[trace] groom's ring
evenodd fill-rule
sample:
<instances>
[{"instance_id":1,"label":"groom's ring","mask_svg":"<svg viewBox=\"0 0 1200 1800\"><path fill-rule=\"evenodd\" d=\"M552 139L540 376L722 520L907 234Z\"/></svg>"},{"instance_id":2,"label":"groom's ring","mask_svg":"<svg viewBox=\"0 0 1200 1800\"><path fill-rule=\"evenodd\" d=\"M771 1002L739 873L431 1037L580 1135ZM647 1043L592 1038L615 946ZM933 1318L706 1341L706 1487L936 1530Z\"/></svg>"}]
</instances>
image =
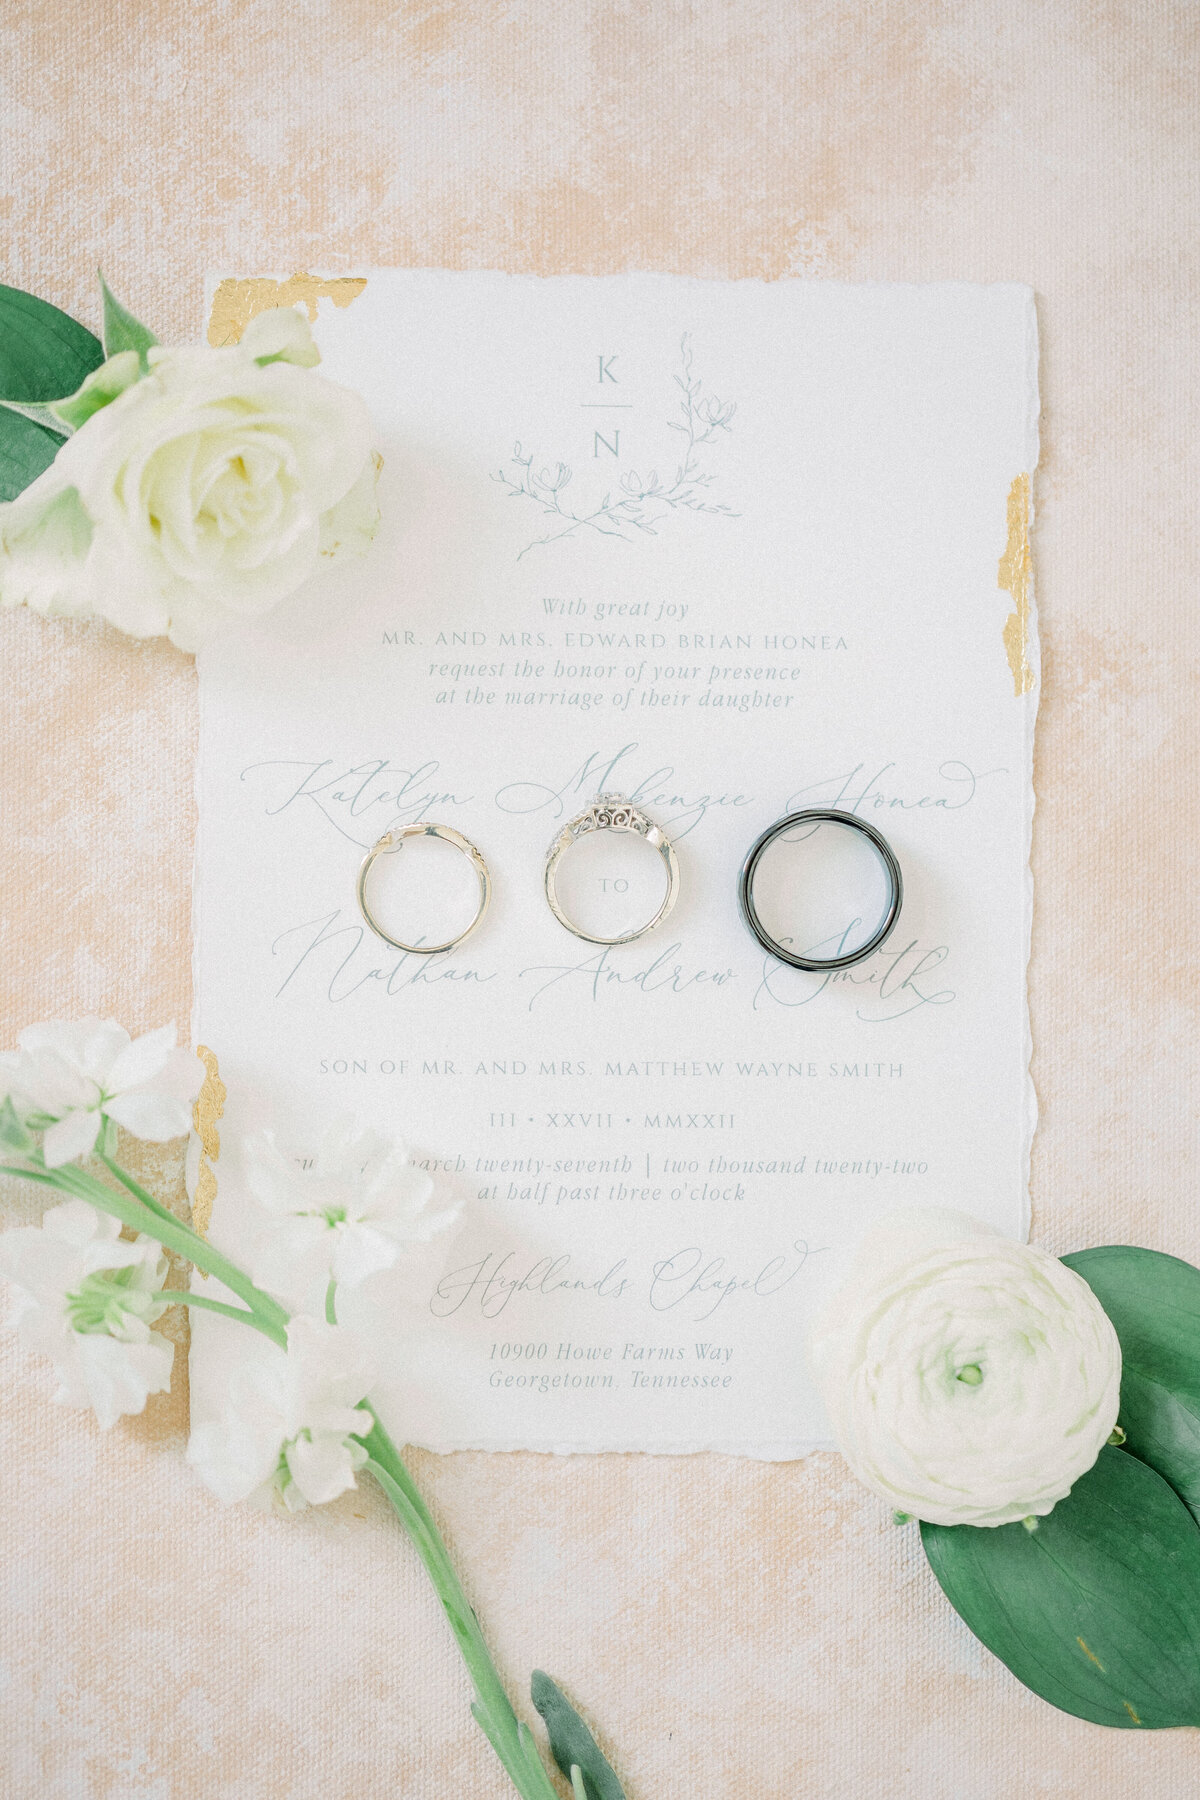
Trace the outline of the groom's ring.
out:
<instances>
[{"instance_id":1,"label":"groom's ring","mask_svg":"<svg viewBox=\"0 0 1200 1800\"><path fill-rule=\"evenodd\" d=\"M764 831L750 849L741 872L739 894L742 916L749 930L770 954L793 967L810 972L836 971L862 962L880 948L893 929L900 912L903 898L903 884L900 866L891 848L880 832L853 814L831 809L807 809L787 815ZM771 844L790 830L806 825L818 826L826 821L858 831L868 842L883 868L887 884L887 903L879 927L860 947L837 956L824 959L805 957L773 938L764 926L756 908L754 898L754 880L762 856Z\"/></svg>"},{"instance_id":2,"label":"groom's ring","mask_svg":"<svg viewBox=\"0 0 1200 1800\"><path fill-rule=\"evenodd\" d=\"M450 950L470 935L479 925L487 912L491 896L491 878L487 863L478 848L454 828L430 822L418 822L394 828L382 836L371 849L361 863L357 881L357 900L363 918L372 931L390 946L412 954L429 955ZM372 913L366 894L367 882L372 866L380 855L400 852L409 841L420 837L431 837L449 844L466 856L473 866L478 882L478 904L474 916L463 930L441 942L410 944L393 936L383 928Z\"/></svg>"},{"instance_id":3,"label":"groom's ring","mask_svg":"<svg viewBox=\"0 0 1200 1800\"><path fill-rule=\"evenodd\" d=\"M678 864L673 847L661 828L634 804L622 795L602 795L588 808L565 825L549 847L544 872L545 898L555 917L570 932L587 942L608 946L633 942L652 930L664 920L675 905L680 885ZM638 834L659 854L665 866L667 881L666 892L658 909L647 922L617 936L602 936L585 929L567 916L557 895L556 876L561 859L580 838L594 832L608 830Z\"/></svg>"}]
</instances>

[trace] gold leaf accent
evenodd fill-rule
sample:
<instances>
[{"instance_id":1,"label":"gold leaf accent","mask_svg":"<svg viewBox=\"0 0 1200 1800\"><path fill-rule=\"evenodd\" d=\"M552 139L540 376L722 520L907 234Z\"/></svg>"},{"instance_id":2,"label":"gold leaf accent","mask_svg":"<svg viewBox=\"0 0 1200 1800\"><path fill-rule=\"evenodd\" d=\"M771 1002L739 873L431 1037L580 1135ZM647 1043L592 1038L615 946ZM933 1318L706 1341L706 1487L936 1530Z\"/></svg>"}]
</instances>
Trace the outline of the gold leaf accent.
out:
<instances>
[{"instance_id":1,"label":"gold leaf accent","mask_svg":"<svg viewBox=\"0 0 1200 1800\"><path fill-rule=\"evenodd\" d=\"M1019 697L1033 689L1035 678L1028 657L1030 629L1032 562L1029 533L1030 479L1028 473L1022 473L1012 482L1007 501L1007 543L998 565L998 586L1012 594L1015 609L1003 626L1002 637L1014 683L1014 694Z\"/></svg>"},{"instance_id":2,"label":"gold leaf accent","mask_svg":"<svg viewBox=\"0 0 1200 1800\"><path fill-rule=\"evenodd\" d=\"M299 302L306 306L310 324L318 318L318 301L329 298L337 308L346 308L362 293L367 284L366 278L319 278L307 273L296 273L282 281L271 278L226 279L219 284L213 298L207 335L210 346L218 348L237 344L250 320L262 311L281 306L292 306Z\"/></svg>"},{"instance_id":3,"label":"gold leaf accent","mask_svg":"<svg viewBox=\"0 0 1200 1800\"><path fill-rule=\"evenodd\" d=\"M211 1220L213 1204L217 1190L217 1180L213 1165L219 1158L220 1146L218 1122L222 1116L228 1090L219 1075L217 1057L207 1046L197 1046L197 1054L205 1068L206 1074L193 1108L193 1125L200 1142L199 1160L192 1205L192 1223L199 1236L206 1237Z\"/></svg>"}]
</instances>

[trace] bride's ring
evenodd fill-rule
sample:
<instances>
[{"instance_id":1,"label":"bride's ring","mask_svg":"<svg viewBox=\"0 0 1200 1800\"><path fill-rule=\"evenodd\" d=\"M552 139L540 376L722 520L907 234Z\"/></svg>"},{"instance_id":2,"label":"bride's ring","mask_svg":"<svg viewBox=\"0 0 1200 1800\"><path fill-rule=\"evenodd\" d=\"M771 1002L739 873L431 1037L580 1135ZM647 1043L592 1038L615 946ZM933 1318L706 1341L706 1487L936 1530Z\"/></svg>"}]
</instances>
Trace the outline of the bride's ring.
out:
<instances>
[{"instance_id":1,"label":"bride's ring","mask_svg":"<svg viewBox=\"0 0 1200 1800\"><path fill-rule=\"evenodd\" d=\"M561 924L574 935L588 942L608 946L632 942L654 929L665 919L675 904L679 890L679 870L673 847L659 826L623 795L602 795L588 808L565 825L549 847L544 874L545 895L550 909ZM556 891L556 875L561 858L582 836L607 829L640 835L660 856L665 866L667 877L666 893L657 911L646 923L616 936L602 936L587 930L570 919L563 910Z\"/></svg>"},{"instance_id":2,"label":"bride's ring","mask_svg":"<svg viewBox=\"0 0 1200 1800\"><path fill-rule=\"evenodd\" d=\"M412 954L429 955L450 950L465 939L479 926L487 911L491 896L491 879L487 863L476 846L454 828L430 822L418 822L393 828L376 842L361 863L357 881L357 900L364 920L374 933L392 947ZM366 894L368 876L375 861L381 854L396 854L408 841L421 837L431 837L449 844L466 856L473 866L478 882L478 904L474 916L465 928L444 941L432 944L409 944L389 934L379 923L371 911Z\"/></svg>"}]
</instances>

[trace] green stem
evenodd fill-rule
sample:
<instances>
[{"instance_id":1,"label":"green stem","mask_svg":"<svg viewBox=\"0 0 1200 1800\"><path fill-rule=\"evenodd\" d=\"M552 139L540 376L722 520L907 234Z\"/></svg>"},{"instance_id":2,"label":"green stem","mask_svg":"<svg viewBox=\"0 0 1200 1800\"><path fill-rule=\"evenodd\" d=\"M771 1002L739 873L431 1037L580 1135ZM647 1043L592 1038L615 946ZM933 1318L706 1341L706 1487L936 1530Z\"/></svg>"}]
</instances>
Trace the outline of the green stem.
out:
<instances>
[{"instance_id":1,"label":"green stem","mask_svg":"<svg viewBox=\"0 0 1200 1800\"><path fill-rule=\"evenodd\" d=\"M96 1157L123 1186L159 1218L178 1223L175 1215L154 1196L116 1163L102 1144L95 1152Z\"/></svg>"},{"instance_id":2,"label":"green stem","mask_svg":"<svg viewBox=\"0 0 1200 1800\"><path fill-rule=\"evenodd\" d=\"M333 1325L337 1324L335 1299L337 1282L331 1279L327 1287L325 1299L325 1317L328 1324Z\"/></svg>"},{"instance_id":3,"label":"green stem","mask_svg":"<svg viewBox=\"0 0 1200 1800\"><path fill-rule=\"evenodd\" d=\"M247 1324L263 1332L274 1339L276 1335L258 1316L239 1307L232 1306L203 1295L185 1290L159 1290L150 1297L167 1305L181 1305L197 1308L219 1314Z\"/></svg>"},{"instance_id":4,"label":"green stem","mask_svg":"<svg viewBox=\"0 0 1200 1800\"><path fill-rule=\"evenodd\" d=\"M384 1490L414 1543L446 1614L475 1689L478 1701L472 1710L523 1800L557 1800L556 1791L539 1756L531 1733L516 1716L487 1647L478 1620L464 1592L438 1528L396 1448L376 1416L376 1423L364 1439L370 1458L366 1466Z\"/></svg>"}]
</instances>

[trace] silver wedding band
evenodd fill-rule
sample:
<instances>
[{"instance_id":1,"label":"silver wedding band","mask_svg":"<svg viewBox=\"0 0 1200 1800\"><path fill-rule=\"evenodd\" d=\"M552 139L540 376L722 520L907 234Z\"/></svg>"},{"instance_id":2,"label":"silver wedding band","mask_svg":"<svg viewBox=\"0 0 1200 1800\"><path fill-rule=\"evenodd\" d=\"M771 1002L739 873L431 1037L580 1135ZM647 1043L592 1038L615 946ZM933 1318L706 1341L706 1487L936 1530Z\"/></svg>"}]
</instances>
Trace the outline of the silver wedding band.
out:
<instances>
[{"instance_id":1,"label":"silver wedding band","mask_svg":"<svg viewBox=\"0 0 1200 1800\"><path fill-rule=\"evenodd\" d=\"M382 836L371 849L361 863L357 881L357 896L359 908L366 923L377 936L392 947L415 955L431 955L447 951L464 941L481 923L489 907L491 895L491 878L487 863L478 848L454 828L430 822L418 822L394 828ZM449 844L466 856L471 863L477 877L479 890L477 909L467 928L442 942L431 944L410 944L393 936L382 927L371 911L366 894L367 879L376 860L382 854L395 854L402 851L406 843L418 837L431 837Z\"/></svg>"},{"instance_id":2,"label":"silver wedding band","mask_svg":"<svg viewBox=\"0 0 1200 1800\"><path fill-rule=\"evenodd\" d=\"M803 971L824 972L847 968L870 958L888 938L899 916L903 898L903 883L899 862L882 834L857 816L833 809L806 809L788 815L766 829L752 846L741 869L739 897L743 920L760 945L780 961ZM805 824L818 825L827 821L856 830L867 840L883 867L888 884L888 902L881 925L861 947L833 958L819 959L803 956L774 939L763 925L754 903L754 879L760 861L767 848L786 832Z\"/></svg>"}]
</instances>

